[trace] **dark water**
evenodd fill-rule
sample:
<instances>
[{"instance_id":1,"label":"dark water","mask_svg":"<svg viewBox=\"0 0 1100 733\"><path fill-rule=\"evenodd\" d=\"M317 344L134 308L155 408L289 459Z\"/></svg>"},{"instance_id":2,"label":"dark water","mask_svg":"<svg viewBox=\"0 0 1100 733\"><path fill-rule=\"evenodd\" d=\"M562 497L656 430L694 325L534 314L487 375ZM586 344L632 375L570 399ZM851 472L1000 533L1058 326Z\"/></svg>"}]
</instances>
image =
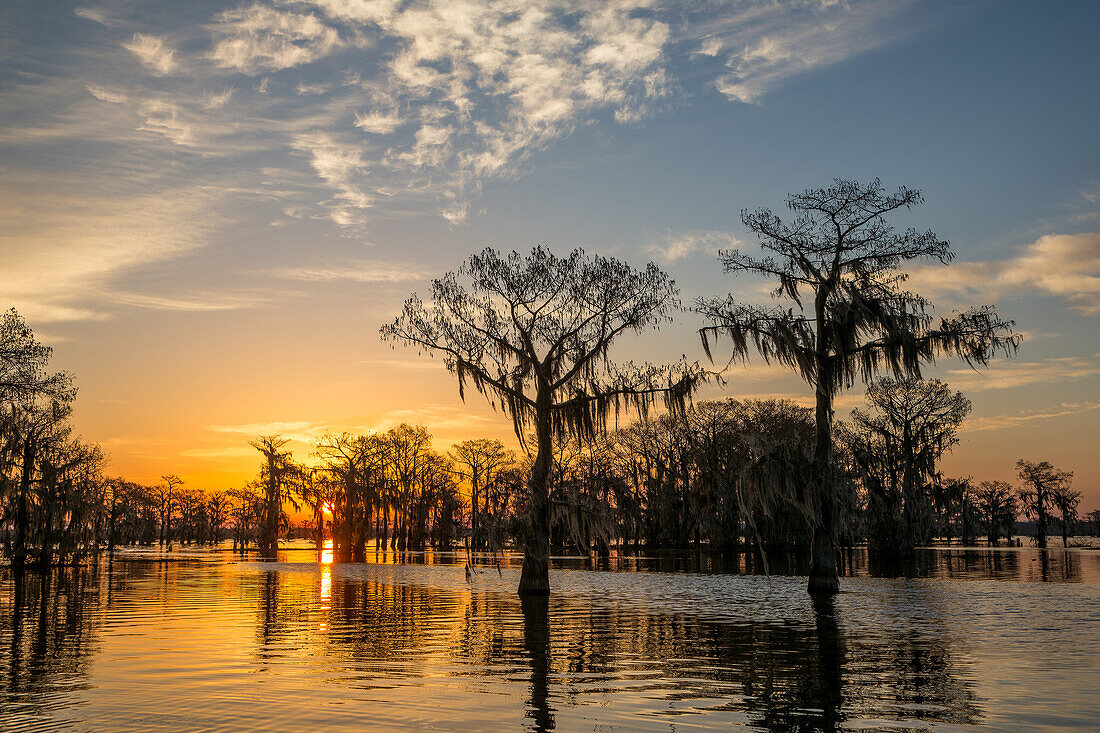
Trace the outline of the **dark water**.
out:
<instances>
[{"instance_id":1,"label":"dark water","mask_svg":"<svg viewBox=\"0 0 1100 733\"><path fill-rule=\"evenodd\" d=\"M415 556L405 564L324 565L312 550L290 550L276 563L257 562L225 552L159 558L124 555L106 567L63 570L46 579L29 575L18 589L6 567L0 573L0 731L247 731L438 730L687 731L744 726L768 730L1096 730L1100 715L1100 552L1023 550L930 551L894 579L857 552L845 559L849 577L835 603L815 606L804 591L805 578L773 574L798 571L797 564L773 557L770 577L751 574L757 566L748 558L684 555L622 561L596 572L564 559L550 579L556 590L550 601L522 603L514 596L516 569L484 567L467 583L460 557Z\"/></svg>"}]
</instances>

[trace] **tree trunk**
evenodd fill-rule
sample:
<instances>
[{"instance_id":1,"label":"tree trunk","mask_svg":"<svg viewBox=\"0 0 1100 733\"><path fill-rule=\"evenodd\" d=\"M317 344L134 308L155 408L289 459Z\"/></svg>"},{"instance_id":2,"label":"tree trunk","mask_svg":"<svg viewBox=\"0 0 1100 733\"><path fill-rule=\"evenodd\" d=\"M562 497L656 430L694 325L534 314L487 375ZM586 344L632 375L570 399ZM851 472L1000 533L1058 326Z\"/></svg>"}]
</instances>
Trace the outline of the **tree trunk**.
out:
<instances>
[{"instance_id":1,"label":"tree trunk","mask_svg":"<svg viewBox=\"0 0 1100 733\"><path fill-rule=\"evenodd\" d=\"M268 472L265 501L265 515L262 529L261 546L265 555L271 558L276 558L278 547L278 530L281 511L281 495L274 454L267 455Z\"/></svg>"},{"instance_id":2,"label":"tree trunk","mask_svg":"<svg viewBox=\"0 0 1100 733\"><path fill-rule=\"evenodd\" d=\"M812 489L816 494L818 513L814 527L811 545L811 564L808 589L811 593L838 593L839 585L835 554L837 539L837 524L835 495L831 433L832 415L831 398L827 391L828 376L819 369L816 399L816 443L812 471Z\"/></svg>"},{"instance_id":3,"label":"tree trunk","mask_svg":"<svg viewBox=\"0 0 1100 733\"><path fill-rule=\"evenodd\" d=\"M1045 549L1047 546L1047 520L1045 508L1046 500L1045 492L1040 487L1036 487L1036 541L1037 547Z\"/></svg>"},{"instance_id":4,"label":"tree trunk","mask_svg":"<svg viewBox=\"0 0 1100 733\"><path fill-rule=\"evenodd\" d=\"M366 558L366 551L367 537L369 530L371 512L371 508L368 503L362 510L362 515L356 517L354 522L353 535L352 562L365 562Z\"/></svg>"},{"instance_id":5,"label":"tree trunk","mask_svg":"<svg viewBox=\"0 0 1100 733\"><path fill-rule=\"evenodd\" d=\"M41 527L41 541L39 552L38 564L41 572L48 573L52 563L52 554L54 509L56 501L56 475L53 468L46 470L50 464L46 462L43 466L42 479L43 486L41 491L44 515Z\"/></svg>"},{"instance_id":6,"label":"tree trunk","mask_svg":"<svg viewBox=\"0 0 1100 733\"><path fill-rule=\"evenodd\" d=\"M15 530L12 565L15 572L20 573L25 565L26 555L26 539L29 521L29 498L30 484L35 458L35 443L29 436L25 439L22 460L22 469L17 500Z\"/></svg>"},{"instance_id":7,"label":"tree trunk","mask_svg":"<svg viewBox=\"0 0 1100 733\"><path fill-rule=\"evenodd\" d=\"M481 549L481 544L479 526L478 487L478 471L476 465L471 472L471 544L474 550Z\"/></svg>"},{"instance_id":8,"label":"tree trunk","mask_svg":"<svg viewBox=\"0 0 1100 733\"><path fill-rule=\"evenodd\" d=\"M539 400L540 404L536 409L537 456L532 466L529 482L530 512L524 544L524 554L518 591L520 595L549 595L549 483L552 454L550 419L548 405L543 406L544 400Z\"/></svg>"}]
</instances>

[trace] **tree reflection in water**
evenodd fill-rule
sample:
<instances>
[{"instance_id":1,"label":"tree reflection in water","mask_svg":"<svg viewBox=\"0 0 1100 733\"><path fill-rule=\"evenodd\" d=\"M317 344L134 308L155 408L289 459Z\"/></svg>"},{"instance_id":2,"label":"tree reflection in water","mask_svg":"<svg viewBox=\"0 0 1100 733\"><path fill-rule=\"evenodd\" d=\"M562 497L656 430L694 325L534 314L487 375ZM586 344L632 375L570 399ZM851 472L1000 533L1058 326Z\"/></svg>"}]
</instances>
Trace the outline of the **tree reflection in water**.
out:
<instances>
[{"instance_id":1,"label":"tree reflection in water","mask_svg":"<svg viewBox=\"0 0 1100 733\"><path fill-rule=\"evenodd\" d=\"M307 703L321 728L351 730L367 720L377 727L494 728L546 731L606 724L634 730L667 730L676 721L709 727L748 725L770 730L891 729L986 722L976 687L966 585L951 581L861 581L848 593L810 603L797 580L562 571L561 590L550 598L517 599L507 577L466 584L459 566L176 563L117 563L100 568L64 569L14 582L9 570L0 569L0 728L18 730L110 729L122 727L106 716L132 710L131 693L116 686L121 698L109 700L112 679L103 679L91 663L114 645L113 665L137 652L151 675L163 669L202 670L204 683L235 692L208 698L178 682L164 682L180 727L174 728L151 704L140 711L167 730L196 729L206 719L247 720L239 729L277 723L288 708ZM1080 576L1080 558L1063 553L1021 554L992 552L942 560L941 573L1062 579ZM1016 619L1026 619L1047 596L1037 584L986 583L975 589L986 604L1013 604ZM1006 640L1013 624L981 622ZM120 655L115 636L129 639ZM249 697L245 713L231 707ZM167 627L185 636L164 636Z\"/></svg>"},{"instance_id":2,"label":"tree reflection in water","mask_svg":"<svg viewBox=\"0 0 1100 733\"><path fill-rule=\"evenodd\" d=\"M562 707L621 705L646 716L695 713L776 730L805 729L835 730L844 719L898 719L972 723L981 715L969 681L957 676L945 635L926 628L917 634L900 624L867 638L846 639L831 598L816 602L808 619L722 623L696 620L689 614L666 614L591 602L564 595L520 600L505 594L349 577L326 570L314 578L311 596L300 576L263 573L260 614L260 659L314 657L341 683L360 690L386 687L395 678L429 678L443 668L460 667L456 674L496 686L499 676L528 681L524 716L534 731L554 730ZM657 700L666 700L667 710L651 709Z\"/></svg>"},{"instance_id":3,"label":"tree reflection in water","mask_svg":"<svg viewBox=\"0 0 1100 733\"><path fill-rule=\"evenodd\" d=\"M844 677L843 672L845 663L835 605L835 595L815 594L813 600L818 653L817 676L817 696L820 701L818 706L821 710L821 728L826 731L835 731L839 721L843 698Z\"/></svg>"},{"instance_id":4,"label":"tree reflection in water","mask_svg":"<svg viewBox=\"0 0 1100 733\"><path fill-rule=\"evenodd\" d=\"M4 692L0 700L0 729L5 721L33 720L64 700L58 693L83 687L101 617L96 573L83 568L61 568L50 574L10 573L3 578L11 593L0 593L0 637L8 637L2 651Z\"/></svg>"},{"instance_id":5,"label":"tree reflection in water","mask_svg":"<svg viewBox=\"0 0 1100 733\"><path fill-rule=\"evenodd\" d=\"M523 630L524 648L529 658L531 668L529 709L528 714L535 721L533 730L538 733L553 730L555 726L554 714L549 704L550 649L549 601L548 596L536 595L521 597L521 607L523 619Z\"/></svg>"}]
</instances>

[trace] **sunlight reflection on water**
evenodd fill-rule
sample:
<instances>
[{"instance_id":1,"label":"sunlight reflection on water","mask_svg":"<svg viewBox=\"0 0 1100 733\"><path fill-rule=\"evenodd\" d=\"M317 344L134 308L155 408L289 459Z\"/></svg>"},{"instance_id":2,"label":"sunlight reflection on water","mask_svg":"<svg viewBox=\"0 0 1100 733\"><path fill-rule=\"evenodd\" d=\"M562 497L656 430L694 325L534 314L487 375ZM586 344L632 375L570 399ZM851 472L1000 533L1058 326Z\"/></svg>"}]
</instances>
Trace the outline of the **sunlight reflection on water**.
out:
<instances>
[{"instance_id":1,"label":"sunlight reflection on water","mask_svg":"<svg viewBox=\"0 0 1100 733\"><path fill-rule=\"evenodd\" d=\"M7 731L228 731L266 729L373 730L629 730L714 729L738 725L773 730L805 729L962 730L986 726L1003 730L1089 729L1099 715L1100 554L1018 551L998 557L946 550L915 578L879 578L857 572L834 603L812 604L804 591L805 578L660 571L721 566L685 556L633 562L647 573L581 570L584 561L558 561L551 600L520 603L513 593L519 572L508 557L499 570L488 559L467 583L461 556L433 553L429 562L333 564L324 551L302 549L281 553L281 562L254 562L230 553L197 553L189 560L118 559L108 567L60 570L47 581L30 576L17 588L6 568L0 570L0 729ZM1004 582L1016 578L1053 582Z\"/></svg>"}]
</instances>

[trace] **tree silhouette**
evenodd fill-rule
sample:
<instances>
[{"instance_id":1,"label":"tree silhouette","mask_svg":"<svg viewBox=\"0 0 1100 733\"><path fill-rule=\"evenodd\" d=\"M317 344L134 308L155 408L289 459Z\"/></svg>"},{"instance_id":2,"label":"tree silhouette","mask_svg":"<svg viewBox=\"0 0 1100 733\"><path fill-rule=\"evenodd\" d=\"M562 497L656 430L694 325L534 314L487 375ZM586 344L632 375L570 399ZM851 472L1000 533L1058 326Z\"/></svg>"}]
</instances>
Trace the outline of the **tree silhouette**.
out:
<instances>
[{"instance_id":1,"label":"tree silhouette","mask_svg":"<svg viewBox=\"0 0 1100 733\"><path fill-rule=\"evenodd\" d=\"M480 526L482 511L488 510L488 501L486 496L483 503L479 505L479 500L488 485L492 483L495 473L514 462L514 454L498 440L480 438L467 440L455 445L452 449L456 469L460 475L470 481L471 489L471 505L470 518L471 544L474 549L484 548L485 543Z\"/></svg>"},{"instance_id":2,"label":"tree silhouette","mask_svg":"<svg viewBox=\"0 0 1100 733\"><path fill-rule=\"evenodd\" d=\"M697 366L612 365L607 354L611 345L621 334L657 327L678 308L677 290L671 279L652 263L640 271L616 259L587 255L579 249L561 258L540 246L525 257L515 252L504 256L490 248L470 257L459 271L433 281L430 306L414 295L405 304L402 314L380 330L384 340L417 346L442 356L446 366L457 378L462 397L468 383L511 416L517 436L524 442L528 428L534 431L535 451L529 482L529 519L523 542L524 554L519 593L549 593L549 487L554 441L565 435L588 437L604 430L608 417L626 407L643 415L660 398L669 409L681 409L704 374Z\"/></svg>"},{"instance_id":3,"label":"tree silhouette","mask_svg":"<svg viewBox=\"0 0 1100 733\"><path fill-rule=\"evenodd\" d=\"M25 406L40 397L63 403L71 402L75 397L76 392L71 375L65 372L49 373L47 367L53 349L38 342L22 317L13 308L0 315L0 406L6 412L18 406Z\"/></svg>"},{"instance_id":4,"label":"tree silhouette","mask_svg":"<svg viewBox=\"0 0 1100 733\"><path fill-rule=\"evenodd\" d=\"M1035 520L1035 539L1037 547L1046 548L1050 513L1054 505L1055 496L1068 488L1073 476L1072 472L1057 469L1048 461L1032 462L1021 459L1016 464L1019 478L1025 483L1017 495L1025 515Z\"/></svg>"},{"instance_id":5,"label":"tree silhouette","mask_svg":"<svg viewBox=\"0 0 1100 733\"><path fill-rule=\"evenodd\" d=\"M903 288L907 275L898 268L911 260L932 259L947 264L952 258L949 243L938 239L931 231L897 233L885 216L922 203L920 192L902 187L888 194L877 179L868 184L836 179L829 188L807 190L787 198L787 206L796 216L786 223L767 208L742 213L742 222L759 236L759 244L768 254L761 259L736 250L720 253L726 272L758 274L776 281L775 296L790 302L788 308L745 305L731 297L699 300L697 309L709 322L699 332L709 357L713 340L725 336L732 344L732 359L746 359L752 346L767 363L775 362L795 370L815 390L816 447L812 465L815 518L811 553L810 592L835 592L838 587L835 553L837 522L834 492L840 480L832 452L833 399L857 380L869 381L880 372L899 377L920 376L921 368L941 355L957 355L973 366L985 364L998 350L1012 354L1019 342L1009 323L1000 319L991 307L981 307L933 322L928 300Z\"/></svg>"},{"instance_id":6,"label":"tree silhouette","mask_svg":"<svg viewBox=\"0 0 1100 733\"><path fill-rule=\"evenodd\" d=\"M873 381L868 387L867 398L873 413L856 408L852 413L852 423L857 438L852 443L853 455L860 468L869 503L874 505L872 543L879 548L897 552L912 552L916 546L931 541L932 483L940 483L940 504L955 503L955 495L961 488L957 483L936 481L938 462L945 452L958 442L957 432L972 405L960 392L953 392L941 381L904 377L900 379L884 378ZM946 523L949 531L950 515Z\"/></svg>"},{"instance_id":7,"label":"tree silhouette","mask_svg":"<svg viewBox=\"0 0 1100 733\"><path fill-rule=\"evenodd\" d=\"M161 482L153 488L157 498L160 523L160 546L171 545L171 522L173 514L177 507L177 496L176 489L185 482L175 474L161 475Z\"/></svg>"},{"instance_id":8,"label":"tree silhouette","mask_svg":"<svg viewBox=\"0 0 1100 733\"><path fill-rule=\"evenodd\" d=\"M277 435L264 435L249 443L262 454L264 461L262 466L260 482L263 491L262 512L259 543L264 554L274 558L278 549L278 535L283 519L282 505L284 501L293 501L292 488L294 479L298 474L298 468L293 462L290 453L281 449L290 441Z\"/></svg>"},{"instance_id":9,"label":"tree silhouette","mask_svg":"<svg viewBox=\"0 0 1100 733\"><path fill-rule=\"evenodd\" d=\"M1001 537L1011 537L1014 531L1018 508L1012 486L1006 481L981 481L975 495L979 514L990 546L995 546Z\"/></svg>"},{"instance_id":10,"label":"tree silhouette","mask_svg":"<svg viewBox=\"0 0 1100 733\"><path fill-rule=\"evenodd\" d=\"M315 455L319 462L316 468L328 481L313 484L306 500L314 505L316 521L323 522L323 506L329 503L334 516L334 555L340 559L360 562L365 559L367 537L373 508L381 501L384 481L384 462L388 447L379 435L352 435L344 433L338 436L328 435L319 438L315 445Z\"/></svg>"},{"instance_id":11,"label":"tree silhouette","mask_svg":"<svg viewBox=\"0 0 1100 733\"><path fill-rule=\"evenodd\" d=\"M1063 548L1068 547L1068 539L1073 525L1078 519L1078 510L1082 493L1078 491L1071 489L1068 482L1055 488L1052 495L1052 503L1058 511L1063 543Z\"/></svg>"}]
</instances>

